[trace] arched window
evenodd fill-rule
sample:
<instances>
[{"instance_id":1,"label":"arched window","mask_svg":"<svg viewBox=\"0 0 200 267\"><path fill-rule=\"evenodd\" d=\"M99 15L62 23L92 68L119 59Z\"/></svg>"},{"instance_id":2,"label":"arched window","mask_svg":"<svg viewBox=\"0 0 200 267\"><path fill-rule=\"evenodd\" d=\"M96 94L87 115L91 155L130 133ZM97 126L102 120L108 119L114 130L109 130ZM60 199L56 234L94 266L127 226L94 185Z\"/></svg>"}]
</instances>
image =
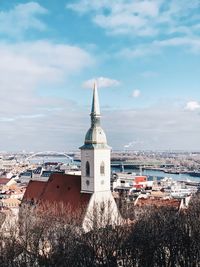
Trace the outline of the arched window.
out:
<instances>
[{"instance_id":1,"label":"arched window","mask_svg":"<svg viewBox=\"0 0 200 267\"><path fill-rule=\"evenodd\" d=\"M90 165L88 161L86 163L86 176L90 176Z\"/></svg>"},{"instance_id":2,"label":"arched window","mask_svg":"<svg viewBox=\"0 0 200 267\"><path fill-rule=\"evenodd\" d=\"M100 173L102 176L105 175L105 165L103 161L102 160L100 167Z\"/></svg>"}]
</instances>

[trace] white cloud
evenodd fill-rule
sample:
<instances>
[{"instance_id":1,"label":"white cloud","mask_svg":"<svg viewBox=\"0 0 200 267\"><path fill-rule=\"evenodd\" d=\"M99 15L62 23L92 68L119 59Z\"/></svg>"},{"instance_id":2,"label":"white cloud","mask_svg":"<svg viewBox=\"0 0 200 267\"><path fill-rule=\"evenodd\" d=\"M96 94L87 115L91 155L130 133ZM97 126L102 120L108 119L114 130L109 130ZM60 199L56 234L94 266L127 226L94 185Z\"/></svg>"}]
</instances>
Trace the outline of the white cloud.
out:
<instances>
[{"instance_id":1,"label":"white cloud","mask_svg":"<svg viewBox=\"0 0 200 267\"><path fill-rule=\"evenodd\" d=\"M81 107L77 108L76 103L65 99L55 93L56 97L48 95L48 89L55 90L62 88L69 90L69 83L71 76L77 75L85 69L94 65L95 61L92 55L85 50L77 46L54 43L47 41L37 41L33 42L20 42L13 44L5 42L0 42L0 97L1 101L0 110L0 120L1 130L0 135L1 141L1 150L19 150L24 149L28 150L53 149L63 149L67 139L69 145L77 142L76 137L82 128L83 122L87 115L82 119ZM43 94L43 88L46 90ZM73 148L72 145L69 149Z\"/></svg>"},{"instance_id":2,"label":"white cloud","mask_svg":"<svg viewBox=\"0 0 200 267\"><path fill-rule=\"evenodd\" d=\"M138 0L132 1L128 0L120 1L122 0L98 1L82 0L75 3L67 4L66 7L80 14L89 14L95 24L105 29L108 33L115 34L128 34L131 36L137 35L138 36L154 36L160 34L168 35L172 33L182 33L186 31L190 33L197 23L194 18L200 5L199 0L190 1L188 0L171 0L167 1L161 0ZM187 26L189 23L190 27Z\"/></svg>"},{"instance_id":3,"label":"white cloud","mask_svg":"<svg viewBox=\"0 0 200 267\"><path fill-rule=\"evenodd\" d=\"M40 97L37 91L43 87L48 88L48 86L57 88L61 85L66 86L66 81L70 76L78 73L84 69L94 64L93 57L86 51L76 46L72 46L60 44L56 44L45 41L38 41L36 42L31 42L12 44L4 43L0 43L0 89L0 97L1 101L0 110L1 117L7 118L18 116L22 114L28 115L37 114L35 110L36 108L41 106L45 108L45 103L49 102L49 108L54 108L58 106L55 99L51 100Z\"/></svg>"},{"instance_id":4,"label":"white cloud","mask_svg":"<svg viewBox=\"0 0 200 267\"><path fill-rule=\"evenodd\" d=\"M127 35L131 38L140 37L147 37L144 42L140 42L132 48L130 47L124 48L116 53L119 56L127 58L137 58L146 56L157 55L166 47L183 47L194 53L200 53L199 21L200 17L197 11L200 9L200 1L196 0L192 1L188 0L171 0L167 1L161 0L138 0L132 1L128 0L120 1L122 0L98 1L83 0L74 3L67 4L66 7L80 14L89 14L93 22L100 27L104 29L107 33L117 35Z\"/></svg>"},{"instance_id":5,"label":"white cloud","mask_svg":"<svg viewBox=\"0 0 200 267\"><path fill-rule=\"evenodd\" d=\"M154 45L158 47L177 46L187 46L195 48L196 46L196 49L200 49L200 38L198 37L192 36L194 37L178 37L167 39L160 41L154 41L153 44Z\"/></svg>"},{"instance_id":6,"label":"white cloud","mask_svg":"<svg viewBox=\"0 0 200 267\"><path fill-rule=\"evenodd\" d=\"M132 141L127 144L124 145L124 149L129 149L127 150L132 149L138 148L137 149L139 148L137 147L143 148L145 144L144 141L142 141L138 139L133 141Z\"/></svg>"},{"instance_id":7,"label":"white cloud","mask_svg":"<svg viewBox=\"0 0 200 267\"><path fill-rule=\"evenodd\" d=\"M109 31L114 34L121 33L129 33L131 28L135 31L142 28L146 23L146 20L143 18L136 16L132 16L128 14L124 14L122 17L121 14L115 14L111 16L99 15L97 15L94 20L96 24L102 27L107 29ZM141 29L140 33L144 32ZM128 25L128 27L125 26Z\"/></svg>"},{"instance_id":8,"label":"white cloud","mask_svg":"<svg viewBox=\"0 0 200 267\"><path fill-rule=\"evenodd\" d=\"M198 112L185 112L181 107L177 108L167 101L166 105L158 106L158 105L147 108L133 109L106 109L102 107L102 123L107 136L108 144L115 150L127 148L150 150L163 149L179 149L200 150L199 137L200 133L199 116ZM36 119L18 119L12 122L1 122L1 150L8 150L8 148L13 151L14 149L39 150L76 150L84 141L84 136L90 125L89 118L89 108L85 109L79 106L75 103L62 102L63 110L54 111L49 116L39 117ZM18 141L21 140L23 135L23 141Z\"/></svg>"},{"instance_id":9,"label":"white cloud","mask_svg":"<svg viewBox=\"0 0 200 267\"><path fill-rule=\"evenodd\" d=\"M182 37L178 37L160 40L154 40L153 42L145 44L139 45L136 47L122 49L121 51L117 52L116 56L128 59L139 58L147 56L150 56L159 55L164 48L173 47L183 47L187 48L190 52L195 53L200 53L200 37L198 36L191 36L189 37L186 36Z\"/></svg>"},{"instance_id":10,"label":"white cloud","mask_svg":"<svg viewBox=\"0 0 200 267\"><path fill-rule=\"evenodd\" d=\"M171 149L200 150L199 137L200 133L199 116L199 112L185 112L181 106L175 107L169 102L161 106L152 106L148 108L130 109L105 111L106 113L102 110L105 131L106 131L108 143L114 149L123 149L125 143L127 147L133 147L133 149L155 150L159 149L162 150ZM132 142L129 140L135 140Z\"/></svg>"},{"instance_id":11,"label":"white cloud","mask_svg":"<svg viewBox=\"0 0 200 267\"><path fill-rule=\"evenodd\" d=\"M132 92L132 96L133 98L137 98L141 95L141 91L137 89Z\"/></svg>"},{"instance_id":12,"label":"white cloud","mask_svg":"<svg viewBox=\"0 0 200 267\"><path fill-rule=\"evenodd\" d=\"M45 117L45 115L43 114L32 114L28 115L22 115L11 117L0 117L0 122L12 122L18 120L25 119L29 119L27 120L31 119L35 119L43 117Z\"/></svg>"},{"instance_id":13,"label":"white cloud","mask_svg":"<svg viewBox=\"0 0 200 267\"><path fill-rule=\"evenodd\" d=\"M38 16L47 14L48 10L43 7L36 2L28 2L30 3L16 5L14 8L8 11L1 11L0 14L0 34L2 34L15 37L20 37L29 29L33 29L42 31L46 29L46 25L39 19L38 20Z\"/></svg>"},{"instance_id":14,"label":"white cloud","mask_svg":"<svg viewBox=\"0 0 200 267\"><path fill-rule=\"evenodd\" d=\"M139 58L146 56L150 56L160 54L160 50L157 46L157 49L155 49L154 45L150 44L151 45L147 44L148 45L142 45L135 48L127 48L120 50L122 51L117 52L116 56L128 59Z\"/></svg>"},{"instance_id":15,"label":"white cloud","mask_svg":"<svg viewBox=\"0 0 200 267\"><path fill-rule=\"evenodd\" d=\"M88 13L92 12L92 19L94 23L101 27L105 29L110 33L115 34L121 33L125 34L130 33L134 33L138 35L153 35L157 33L157 29L154 29L150 24L150 27L148 21L156 18L159 12L160 1L141 1L137 0L133 2L127 1L114 0L106 1L93 1L85 0L77 3L67 4L66 7L75 11L81 14Z\"/></svg>"},{"instance_id":16,"label":"white cloud","mask_svg":"<svg viewBox=\"0 0 200 267\"><path fill-rule=\"evenodd\" d=\"M94 82L97 81L97 83L100 88L113 87L119 86L120 82L118 80L112 79L105 77L100 77L96 78L95 80L95 78L88 80L83 83L83 87L86 88L93 88Z\"/></svg>"},{"instance_id":17,"label":"white cloud","mask_svg":"<svg viewBox=\"0 0 200 267\"><path fill-rule=\"evenodd\" d=\"M88 12L90 10L98 11L100 9L104 9L105 7L109 7L111 6L109 5L114 3L113 0L108 1L106 0L98 1L94 1L82 0L82 1L74 3L70 3L66 4L66 8L71 9L81 14Z\"/></svg>"},{"instance_id":18,"label":"white cloud","mask_svg":"<svg viewBox=\"0 0 200 267\"><path fill-rule=\"evenodd\" d=\"M196 101L190 101L186 103L185 109L190 111L194 111L200 109L200 103Z\"/></svg>"}]
</instances>

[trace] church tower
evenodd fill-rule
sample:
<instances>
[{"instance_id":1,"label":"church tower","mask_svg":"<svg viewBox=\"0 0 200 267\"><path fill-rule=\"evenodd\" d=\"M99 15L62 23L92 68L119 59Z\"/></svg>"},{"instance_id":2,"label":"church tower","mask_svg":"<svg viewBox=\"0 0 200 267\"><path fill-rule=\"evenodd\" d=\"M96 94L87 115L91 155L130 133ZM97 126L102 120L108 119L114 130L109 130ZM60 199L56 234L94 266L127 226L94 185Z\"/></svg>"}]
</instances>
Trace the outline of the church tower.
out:
<instances>
[{"instance_id":1,"label":"church tower","mask_svg":"<svg viewBox=\"0 0 200 267\"><path fill-rule=\"evenodd\" d=\"M95 81L93 92L93 96L91 112L90 117L91 115L91 126L87 132L85 138L84 144L81 148L81 193L87 193L110 192L110 152L111 148L107 145L107 141L106 136L100 124L100 111L98 95L97 85Z\"/></svg>"}]
</instances>

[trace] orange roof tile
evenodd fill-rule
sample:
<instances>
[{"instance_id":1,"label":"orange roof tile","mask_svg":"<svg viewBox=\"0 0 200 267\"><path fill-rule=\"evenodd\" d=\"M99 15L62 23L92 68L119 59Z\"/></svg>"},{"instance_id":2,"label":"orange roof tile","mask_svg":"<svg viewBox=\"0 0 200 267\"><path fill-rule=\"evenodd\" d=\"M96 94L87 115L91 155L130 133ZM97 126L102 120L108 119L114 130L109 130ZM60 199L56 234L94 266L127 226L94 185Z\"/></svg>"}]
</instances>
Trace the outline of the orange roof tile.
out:
<instances>
[{"instance_id":1,"label":"orange roof tile","mask_svg":"<svg viewBox=\"0 0 200 267\"><path fill-rule=\"evenodd\" d=\"M180 207L181 201L180 199L171 199L155 198L139 198L136 204L136 206L141 206L139 207L145 206L149 206L162 207L166 206L169 207L173 207L178 209Z\"/></svg>"},{"instance_id":2,"label":"orange roof tile","mask_svg":"<svg viewBox=\"0 0 200 267\"><path fill-rule=\"evenodd\" d=\"M11 179L5 178L0 178L0 185L6 185L10 180Z\"/></svg>"},{"instance_id":3,"label":"orange roof tile","mask_svg":"<svg viewBox=\"0 0 200 267\"><path fill-rule=\"evenodd\" d=\"M56 174L51 175L47 183L47 185L41 197L41 201L56 202L63 202L63 203L71 206L72 210L75 210L80 207L88 204L91 196L91 194L83 193L81 193L81 176L76 175L62 174L58 174L54 173Z\"/></svg>"},{"instance_id":4,"label":"orange roof tile","mask_svg":"<svg viewBox=\"0 0 200 267\"><path fill-rule=\"evenodd\" d=\"M23 203L30 201L38 202L42 206L53 204L61 204L61 203L70 208L72 212L80 211L80 209L87 207L90 200L91 194L81 193L81 176L58 173L52 174L47 182L35 181L30 181L28 185L25 193L23 199Z\"/></svg>"},{"instance_id":5,"label":"orange roof tile","mask_svg":"<svg viewBox=\"0 0 200 267\"><path fill-rule=\"evenodd\" d=\"M31 180L28 185L25 192L23 197L23 201L32 201L37 202L40 198L42 193L46 186L46 182L42 181L33 181Z\"/></svg>"}]
</instances>

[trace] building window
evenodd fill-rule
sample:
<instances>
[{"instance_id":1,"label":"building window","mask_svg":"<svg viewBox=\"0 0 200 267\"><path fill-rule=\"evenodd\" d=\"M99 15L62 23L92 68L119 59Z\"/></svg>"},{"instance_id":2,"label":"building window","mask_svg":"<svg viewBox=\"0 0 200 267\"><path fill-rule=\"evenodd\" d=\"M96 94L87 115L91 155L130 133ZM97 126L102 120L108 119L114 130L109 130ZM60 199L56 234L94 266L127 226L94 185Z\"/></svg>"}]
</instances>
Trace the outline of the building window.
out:
<instances>
[{"instance_id":1,"label":"building window","mask_svg":"<svg viewBox=\"0 0 200 267\"><path fill-rule=\"evenodd\" d=\"M87 177L90 176L90 166L88 160L86 163L86 175Z\"/></svg>"},{"instance_id":2,"label":"building window","mask_svg":"<svg viewBox=\"0 0 200 267\"><path fill-rule=\"evenodd\" d=\"M102 176L105 175L105 165L103 161L100 166L100 173Z\"/></svg>"},{"instance_id":3,"label":"building window","mask_svg":"<svg viewBox=\"0 0 200 267\"><path fill-rule=\"evenodd\" d=\"M101 213L102 215L105 211L105 203L103 201L100 205Z\"/></svg>"}]
</instances>

